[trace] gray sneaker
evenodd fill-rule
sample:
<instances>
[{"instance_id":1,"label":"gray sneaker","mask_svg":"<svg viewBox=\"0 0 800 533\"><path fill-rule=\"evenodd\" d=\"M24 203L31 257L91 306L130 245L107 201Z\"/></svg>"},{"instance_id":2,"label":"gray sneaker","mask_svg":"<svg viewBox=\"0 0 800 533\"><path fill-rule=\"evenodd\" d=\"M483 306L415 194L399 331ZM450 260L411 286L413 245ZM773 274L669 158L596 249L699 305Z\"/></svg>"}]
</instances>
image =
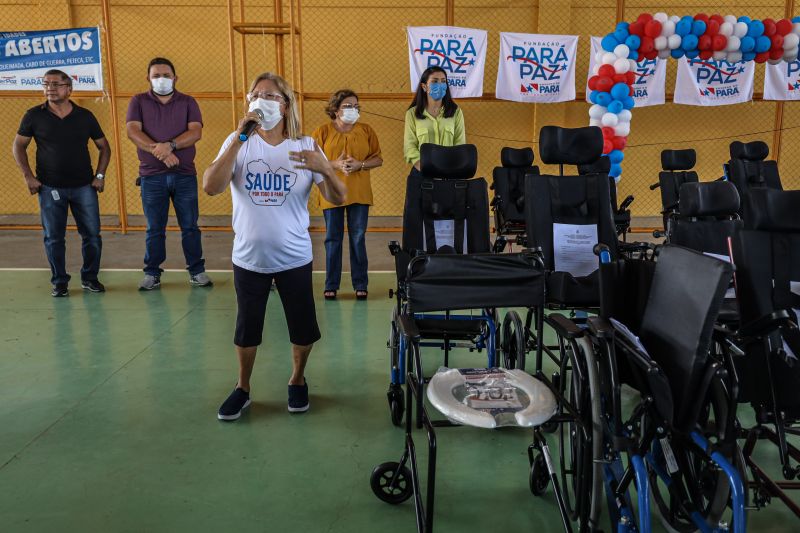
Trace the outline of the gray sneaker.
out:
<instances>
[{"instance_id":1,"label":"gray sneaker","mask_svg":"<svg viewBox=\"0 0 800 533\"><path fill-rule=\"evenodd\" d=\"M195 275L190 275L189 283L195 286L204 287L213 285L213 283L209 276L205 272L201 272Z\"/></svg>"},{"instance_id":2,"label":"gray sneaker","mask_svg":"<svg viewBox=\"0 0 800 533\"><path fill-rule=\"evenodd\" d=\"M158 277L147 274L142 280L139 284L139 290L148 290L158 289L160 286L160 278Z\"/></svg>"}]
</instances>

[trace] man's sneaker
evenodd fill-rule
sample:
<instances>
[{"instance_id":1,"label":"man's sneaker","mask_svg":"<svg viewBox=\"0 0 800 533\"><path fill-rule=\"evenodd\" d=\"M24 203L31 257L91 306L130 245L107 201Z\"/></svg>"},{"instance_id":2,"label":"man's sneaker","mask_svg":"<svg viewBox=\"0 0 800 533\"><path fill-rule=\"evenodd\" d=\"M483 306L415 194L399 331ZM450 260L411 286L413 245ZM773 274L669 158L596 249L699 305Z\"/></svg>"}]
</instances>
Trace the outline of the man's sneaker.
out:
<instances>
[{"instance_id":1,"label":"man's sneaker","mask_svg":"<svg viewBox=\"0 0 800 533\"><path fill-rule=\"evenodd\" d=\"M85 290L96 293L105 292L105 288L103 284L97 280L83 280L81 283L82 288Z\"/></svg>"},{"instance_id":2,"label":"man's sneaker","mask_svg":"<svg viewBox=\"0 0 800 533\"><path fill-rule=\"evenodd\" d=\"M156 289L160 287L160 278L158 277L147 274L142 280L139 284L139 290L151 290Z\"/></svg>"},{"instance_id":3,"label":"man's sneaker","mask_svg":"<svg viewBox=\"0 0 800 533\"><path fill-rule=\"evenodd\" d=\"M288 385L288 411L294 413L306 412L310 407L308 395L308 387L307 382L302 385Z\"/></svg>"},{"instance_id":4,"label":"man's sneaker","mask_svg":"<svg viewBox=\"0 0 800 533\"><path fill-rule=\"evenodd\" d=\"M237 420L241 415L243 410L251 404L249 393L245 391L241 388L237 387L234 390L222 404L218 412L218 420L229 421Z\"/></svg>"},{"instance_id":5,"label":"man's sneaker","mask_svg":"<svg viewBox=\"0 0 800 533\"><path fill-rule=\"evenodd\" d=\"M54 284L51 292L51 296L56 297L66 297L69 295L68 284L66 283L58 283Z\"/></svg>"},{"instance_id":6,"label":"man's sneaker","mask_svg":"<svg viewBox=\"0 0 800 533\"><path fill-rule=\"evenodd\" d=\"M209 276L204 272L199 273L194 275L190 275L189 283L193 285L201 287L212 286L213 283Z\"/></svg>"}]
</instances>

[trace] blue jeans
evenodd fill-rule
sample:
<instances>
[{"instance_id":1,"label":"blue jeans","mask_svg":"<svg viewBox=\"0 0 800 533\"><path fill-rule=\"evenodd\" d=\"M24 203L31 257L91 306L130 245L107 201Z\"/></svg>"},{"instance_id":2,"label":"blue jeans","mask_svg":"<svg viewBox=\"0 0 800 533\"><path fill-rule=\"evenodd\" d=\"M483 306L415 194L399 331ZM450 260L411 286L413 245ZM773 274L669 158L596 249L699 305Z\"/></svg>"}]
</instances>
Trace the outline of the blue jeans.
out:
<instances>
[{"instance_id":1,"label":"blue jeans","mask_svg":"<svg viewBox=\"0 0 800 533\"><path fill-rule=\"evenodd\" d=\"M344 220L346 212L350 250L351 277L354 290L367 290L368 280L368 263L365 240L365 233L368 219L369 205L361 204L351 204L346 206L331 208L323 210L327 230L325 243L326 255L326 272L325 291L338 290L341 282L342 262L342 245L344 229Z\"/></svg>"},{"instance_id":2,"label":"blue jeans","mask_svg":"<svg viewBox=\"0 0 800 533\"><path fill-rule=\"evenodd\" d=\"M51 270L51 283L55 284L68 283L71 278L66 272L65 255L65 239L68 210L71 210L82 239L82 247L83 265L81 269L81 281L92 281L97 280L100 264L102 244L100 233L100 221L97 191L90 185L72 188L55 188L42 185L38 197L44 236L45 251Z\"/></svg>"},{"instance_id":3,"label":"blue jeans","mask_svg":"<svg viewBox=\"0 0 800 533\"><path fill-rule=\"evenodd\" d=\"M144 273L157 277L164 271L159 267L166 260L166 229L171 199L182 234L182 246L188 271L192 276L205 271L198 218L199 214L198 203L197 177L193 175L184 175L172 173L141 177L141 194L144 213L147 219L145 264Z\"/></svg>"}]
</instances>

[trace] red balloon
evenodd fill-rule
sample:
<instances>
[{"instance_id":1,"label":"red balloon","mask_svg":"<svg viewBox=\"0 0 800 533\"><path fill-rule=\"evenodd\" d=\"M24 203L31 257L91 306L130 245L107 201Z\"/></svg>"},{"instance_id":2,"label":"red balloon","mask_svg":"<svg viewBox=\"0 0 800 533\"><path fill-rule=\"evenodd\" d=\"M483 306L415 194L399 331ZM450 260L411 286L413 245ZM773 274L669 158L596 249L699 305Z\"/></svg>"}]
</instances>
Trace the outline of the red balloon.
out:
<instances>
[{"instance_id":1,"label":"red balloon","mask_svg":"<svg viewBox=\"0 0 800 533\"><path fill-rule=\"evenodd\" d=\"M606 138L610 139L615 136L615 132L614 128L608 127L603 127L602 129L602 133L605 139Z\"/></svg>"},{"instance_id":2,"label":"red balloon","mask_svg":"<svg viewBox=\"0 0 800 533\"><path fill-rule=\"evenodd\" d=\"M698 49L702 51L710 50L712 46L712 40L710 36L704 34L699 37L698 42Z\"/></svg>"},{"instance_id":3,"label":"red balloon","mask_svg":"<svg viewBox=\"0 0 800 533\"><path fill-rule=\"evenodd\" d=\"M627 142L627 137L617 136L615 136L612 141L613 147L614 149L619 150L621 151L625 149Z\"/></svg>"},{"instance_id":4,"label":"red balloon","mask_svg":"<svg viewBox=\"0 0 800 533\"><path fill-rule=\"evenodd\" d=\"M721 15L717 14L713 14L709 19L710 21L714 21L719 25L723 24L724 23L724 19Z\"/></svg>"},{"instance_id":5,"label":"red balloon","mask_svg":"<svg viewBox=\"0 0 800 533\"><path fill-rule=\"evenodd\" d=\"M626 83L627 85L627 73L623 74L615 74L613 78L614 83Z\"/></svg>"},{"instance_id":6,"label":"red balloon","mask_svg":"<svg viewBox=\"0 0 800 533\"><path fill-rule=\"evenodd\" d=\"M655 51L654 41L651 37L645 36L641 38L641 43L638 51L646 57L651 51Z\"/></svg>"},{"instance_id":7,"label":"red balloon","mask_svg":"<svg viewBox=\"0 0 800 533\"><path fill-rule=\"evenodd\" d=\"M609 92L614 84L612 78L604 76L600 76L596 83L596 90L603 92Z\"/></svg>"},{"instance_id":8,"label":"red balloon","mask_svg":"<svg viewBox=\"0 0 800 533\"><path fill-rule=\"evenodd\" d=\"M633 96L634 94L634 88L632 84L629 84L629 96Z\"/></svg>"},{"instance_id":9,"label":"red balloon","mask_svg":"<svg viewBox=\"0 0 800 533\"><path fill-rule=\"evenodd\" d=\"M709 20L707 24L707 27L705 32L704 33L711 36L715 35L719 33L720 27L719 23L714 20Z\"/></svg>"},{"instance_id":10,"label":"red balloon","mask_svg":"<svg viewBox=\"0 0 800 533\"><path fill-rule=\"evenodd\" d=\"M776 29L778 34L784 36L793 31L793 23L788 19L783 18L776 22Z\"/></svg>"},{"instance_id":11,"label":"red balloon","mask_svg":"<svg viewBox=\"0 0 800 533\"><path fill-rule=\"evenodd\" d=\"M635 73L631 71L630 71L625 74L626 78L626 82L628 85L632 85L635 83L636 77Z\"/></svg>"},{"instance_id":12,"label":"red balloon","mask_svg":"<svg viewBox=\"0 0 800 533\"><path fill-rule=\"evenodd\" d=\"M709 20L709 16L708 15L703 13L698 13L694 18L694 20L701 20L707 24Z\"/></svg>"},{"instance_id":13,"label":"red balloon","mask_svg":"<svg viewBox=\"0 0 800 533\"><path fill-rule=\"evenodd\" d=\"M770 51L777 49L779 49L783 47L783 42L784 38L780 35L776 33L776 34L771 37L771 44Z\"/></svg>"},{"instance_id":14,"label":"red balloon","mask_svg":"<svg viewBox=\"0 0 800 533\"><path fill-rule=\"evenodd\" d=\"M769 59L770 53L768 52L757 53L754 59L755 63L762 63L766 62Z\"/></svg>"},{"instance_id":15,"label":"red balloon","mask_svg":"<svg viewBox=\"0 0 800 533\"><path fill-rule=\"evenodd\" d=\"M662 25L659 21L651 20L645 26L645 34L649 37L654 39L660 35L662 30Z\"/></svg>"},{"instance_id":16,"label":"red balloon","mask_svg":"<svg viewBox=\"0 0 800 533\"><path fill-rule=\"evenodd\" d=\"M613 146L612 142L608 140L604 140L603 145L603 154L607 154L611 152L613 150Z\"/></svg>"},{"instance_id":17,"label":"red balloon","mask_svg":"<svg viewBox=\"0 0 800 533\"><path fill-rule=\"evenodd\" d=\"M599 78L599 76L593 76L591 77L590 77L587 84L588 88L592 91L597 90L596 84Z\"/></svg>"},{"instance_id":18,"label":"red balloon","mask_svg":"<svg viewBox=\"0 0 800 533\"><path fill-rule=\"evenodd\" d=\"M728 40L726 36L719 34L712 36L712 49L715 51L721 51L725 49L727 45Z\"/></svg>"},{"instance_id":19,"label":"red balloon","mask_svg":"<svg viewBox=\"0 0 800 533\"><path fill-rule=\"evenodd\" d=\"M767 18L762 21L764 26L764 35L768 37L772 37L777 31L776 23L773 19Z\"/></svg>"},{"instance_id":20,"label":"red balloon","mask_svg":"<svg viewBox=\"0 0 800 533\"><path fill-rule=\"evenodd\" d=\"M772 49L768 52L769 56L769 59L776 60L781 59L783 56L784 52L783 48L774 48L776 49Z\"/></svg>"},{"instance_id":21,"label":"red balloon","mask_svg":"<svg viewBox=\"0 0 800 533\"><path fill-rule=\"evenodd\" d=\"M600 66L598 73L600 77L605 77L612 78L616 73L615 69L614 69L613 65L607 64L603 64L605 65Z\"/></svg>"},{"instance_id":22,"label":"red balloon","mask_svg":"<svg viewBox=\"0 0 800 533\"><path fill-rule=\"evenodd\" d=\"M645 26L644 23L637 21L629 26L629 33L641 37L644 35L644 30Z\"/></svg>"},{"instance_id":23,"label":"red balloon","mask_svg":"<svg viewBox=\"0 0 800 533\"><path fill-rule=\"evenodd\" d=\"M704 60L707 60L711 58L713 54L711 50L710 49L708 50L704 50L699 53L699 57Z\"/></svg>"},{"instance_id":24,"label":"red balloon","mask_svg":"<svg viewBox=\"0 0 800 533\"><path fill-rule=\"evenodd\" d=\"M644 25L653 20L653 18L651 14L647 13L641 13L637 19L637 22L640 22Z\"/></svg>"},{"instance_id":25,"label":"red balloon","mask_svg":"<svg viewBox=\"0 0 800 533\"><path fill-rule=\"evenodd\" d=\"M655 49L650 52L646 54L645 55L644 57L648 60L653 60L657 58L658 57L658 53Z\"/></svg>"}]
</instances>

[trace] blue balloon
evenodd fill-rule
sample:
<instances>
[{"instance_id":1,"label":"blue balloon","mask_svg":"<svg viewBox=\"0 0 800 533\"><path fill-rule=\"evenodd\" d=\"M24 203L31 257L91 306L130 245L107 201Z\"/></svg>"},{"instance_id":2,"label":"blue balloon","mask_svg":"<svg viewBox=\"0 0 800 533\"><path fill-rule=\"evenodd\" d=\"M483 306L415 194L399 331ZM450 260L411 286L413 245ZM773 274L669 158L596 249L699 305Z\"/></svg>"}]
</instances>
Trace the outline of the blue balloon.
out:
<instances>
[{"instance_id":1,"label":"blue balloon","mask_svg":"<svg viewBox=\"0 0 800 533\"><path fill-rule=\"evenodd\" d=\"M589 101L594 104L597 104L597 96L599 93L599 91L593 89L589 95Z\"/></svg>"},{"instance_id":2,"label":"blue balloon","mask_svg":"<svg viewBox=\"0 0 800 533\"><path fill-rule=\"evenodd\" d=\"M629 31L629 23L624 21L620 22L616 25L615 30L619 30L622 29L626 31Z\"/></svg>"},{"instance_id":3,"label":"blue balloon","mask_svg":"<svg viewBox=\"0 0 800 533\"><path fill-rule=\"evenodd\" d=\"M623 151L617 150L616 149L611 151L608 155L610 161L612 165L615 164L619 164L623 161L624 157Z\"/></svg>"},{"instance_id":4,"label":"blue balloon","mask_svg":"<svg viewBox=\"0 0 800 533\"><path fill-rule=\"evenodd\" d=\"M624 43L627 38L630 34L629 33L626 29L616 29L612 34L620 43Z\"/></svg>"},{"instance_id":5,"label":"blue balloon","mask_svg":"<svg viewBox=\"0 0 800 533\"><path fill-rule=\"evenodd\" d=\"M765 27L763 23L759 20L754 20L749 23L748 26L747 36L755 38L759 36L764 34Z\"/></svg>"},{"instance_id":6,"label":"blue balloon","mask_svg":"<svg viewBox=\"0 0 800 533\"><path fill-rule=\"evenodd\" d=\"M739 22L744 22L749 24L751 21L750 17L745 16L741 16L736 20Z\"/></svg>"},{"instance_id":7,"label":"blue balloon","mask_svg":"<svg viewBox=\"0 0 800 533\"><path fill-rule=\"evenodd\" d=\"M629 48L631 50L638 50L641 44L641 40L639 36L635 35L630 35L625 39L625 43Z\"/></svg>"},{"instance_id":8,"label":"blue balloon","mask_svg":"<svg viewBox=\"0 0 800 533\"><path fill-rule=\"evenodd\" d=\"M692 24L692 34L698 36L698 37L704 33L705 33L707 26L705 22L701 20L695 20Z\"/></svg>"},{"instance_id":9,"label":"blue balloon","mask_svg":"<svg viewBox=\"0 0 800 533\"><path fill-rule=\"evenodd\" d=\"M635 106L635 100L630 96L626 96L623 100L623 107L625 110L629 110L634 108Z\"/></svg>"},{"instance_id":10,"label":"blue balloon","mask_svg":"<svg viewBox=\"0 0 800 533\"><path fill-rule=\"evenodd\" d=\"M692 20L683 20L687 17L685 17L676 24L676 29L675 31L677 35L683 37L691 33L692 25Z\"/></svg>"},{"instance_id":11,"label":"blue balloon","mask_svg":"<svg viewBox=\"0 0 800 533\"><path fill-rule=\"evenodd\" d=\"M684 53L683 49L679 48L670 51L671 57L675 59L679 59L679 58L683 57Z\"/></svg>"},{"instance_id":12,"label":"blue balloon","mask_svg":"<svg viewBox=\"0 0 800 533\"><path fill-rule=\"evenodd\" d=\"M615 34L608 34L601 40L601 45L604 50L608 52L613 52L616 46L618 46L620 43L614 35Z\"/></svg>"},{"instance_id":13,"label":"blue balloon","mask_svg":"<svg viewBox=\"0 0 800 533\"><path fill-rule=\"evenodd\" d=\"M638 51L634 50L631 50L627 58L631 60L637 61L638 59Z\"/></svg>"},{"instance_id":14,"label":"blue balloon","mask_svg":"<svg viewBox=\"0 0 800 533\"><path fill-rule=\"evenodd\" d=\"M751 51L755 49L756 41L752 36L746 36L741 39L740 49L743 54Z\"/></svg>"},{"instance_id":15,"label":"blue balloon","mask_svg":"<svg viewBox=\"0 0 800 533\"><path fill-rule=\"evenodd\" d=\"M616 177L620 176L622 172L622 168L620 164L611 164L609 172L609 176L613 177L617 178Z\"/></svg>"},{"instance_id":16,"label":"blue balloon","mask_svg":"<svg viewBox=\"0 0 800 533\"><path fill-rule=\"evenodd\" d=\"M612 102L612 98L610 94L606 92L598 92L595 103L601 106L606 107Z\"/></svg>"},{"instance_id":17,"label":"blue balloon","mask_svg":"<svg viewBox=\"0 0 800 533\"><path fill-rule=\"evenodd\" d=\"M699 55L699 50L695 49L693 50L687 51L685 52L685 56L689 59L694 59L698 57Z\"/></svg>"},{"instance_id":18,"label":"blue balloon","mask_svg":"<svg viewBox=\"0 0 800 533\"><path fill-rule=\"evenodd\" d=\"M796 16L798 17L793 17L791 20L792 23L796 23L800 22L800 16Z\"/></svg>"},{"instance_id":19,"label":"blue balloon","mask_svg":"<svg viewBox=\"0 0 800 533\"><path fill-rule=\"evenodd\" d=\"M742 53L742 60L743 62L747 62L751 61L755 59L756 54L757 53L753 52Z\"/></svg>"},{"instance_id":20,"label":"blue balloon","mask_svg":"<svg viewBox=\"0 0 800 533\"><path fill-rule=\"evenodd\" d=\"M611 96L616 100L621 100L629 94L629 89L627 84L620 82L615 84L614 84L610 91Z\"/></svg>"},{"instance_id":21,"label":"blue balloon","mask_svg":"<svg viewBox=\"0 0 800 533\"><path fill-rule=\"evenodd\" d=\"M623 102L620 100L615 99L608 105L607 110L609 112L615 114L619 114L624 108Z\"/></svg>"},{"instance_id":22,"label":"blue balloon","mask_svg":"<svg viewBox=\"0 0 800 533\"><path fill-rule=\"evenodd\" d=\"M695 34L691 34L686 36L682 39L681 48L686 51L696 50L699 42L698 38Z\"/></svg>"},{"instance_id":23,"label":"blue balloon","mask_svg":"<svg viewBox=\"0 0 800 533\"><path fill-rule=\"evenodd\" d=\"M769 50L771 46L771 41L769 37L763 35L756 38L755 53L761 53L765 52Z\"/></svg>"}]
</instances>

